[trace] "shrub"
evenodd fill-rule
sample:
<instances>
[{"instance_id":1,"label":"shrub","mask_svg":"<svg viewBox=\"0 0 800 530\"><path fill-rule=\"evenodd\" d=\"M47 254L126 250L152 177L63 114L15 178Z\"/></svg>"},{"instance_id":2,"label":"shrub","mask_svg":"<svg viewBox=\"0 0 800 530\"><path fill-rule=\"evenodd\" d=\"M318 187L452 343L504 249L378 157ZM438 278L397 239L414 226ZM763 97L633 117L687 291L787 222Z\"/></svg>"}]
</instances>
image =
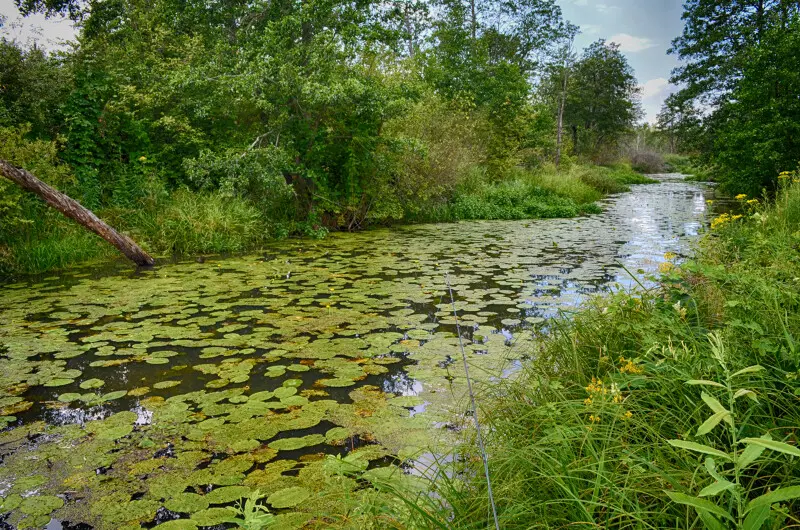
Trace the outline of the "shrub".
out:
<instances>
[{"instance_id":1,"label":"shrub","mask_svg":"<svg viewBox=\"0 0 800 530\"><path fill-rule=\"evenodd\" d=\"M663 173L666 168L665 160L661 154L654 151L640 151L630 156L630 162L633 169L638 172L648 174Z\"/></svg>"}]
</instances>

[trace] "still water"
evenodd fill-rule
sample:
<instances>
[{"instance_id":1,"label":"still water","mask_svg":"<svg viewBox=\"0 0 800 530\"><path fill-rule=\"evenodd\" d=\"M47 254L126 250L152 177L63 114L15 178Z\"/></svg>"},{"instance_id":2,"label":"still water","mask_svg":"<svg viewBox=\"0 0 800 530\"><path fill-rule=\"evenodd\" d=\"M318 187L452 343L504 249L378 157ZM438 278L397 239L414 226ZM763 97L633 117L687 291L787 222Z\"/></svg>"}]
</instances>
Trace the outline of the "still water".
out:
<instances>
[{"instance_id":1,"label":"still water","mask_svg":"<svg viewBox=\"0 0 800 530\"><path fill-rule=\"evenodd\" d=\"M633 186L633 191L603 201L603 214L573 219L474 222L411 226L349 234L334 234L322 241L284 241L259 254L160 265L151 270L84 270L0 287L0 426L6 429L0 436L0 492L4 524L25 527L86 528L201 528L227 525L224 507L258 489L286 528L301 526L315 516L358 496L367 482L402 474L448 445L466 410L463 370L447 281L451 285L472 376L479 385L512 375L530 353L537 335L559 311L574 309L586 296L611 289L631 288L655 274L667 251L685 257L708 223L713 189L666 174L657 184Z\"/></svg>"}]
</instances>

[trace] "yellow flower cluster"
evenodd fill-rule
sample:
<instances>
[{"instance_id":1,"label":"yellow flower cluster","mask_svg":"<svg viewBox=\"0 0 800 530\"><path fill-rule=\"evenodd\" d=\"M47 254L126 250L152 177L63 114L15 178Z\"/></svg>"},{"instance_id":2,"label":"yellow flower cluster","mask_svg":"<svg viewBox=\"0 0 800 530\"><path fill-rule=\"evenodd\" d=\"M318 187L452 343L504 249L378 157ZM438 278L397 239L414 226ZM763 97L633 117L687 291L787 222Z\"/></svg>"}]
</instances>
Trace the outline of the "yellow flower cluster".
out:
<instances>
[{"instance_id":1,"label":"yellow flower cluster","mask_svg":"<svg viewBox=\"0 0 800 530\"><path fill-rule=\"evenodd\" d=\"M671 272L675 267L674 263L668 262L663 262L659 264L658 269L660 273L665 274Z\"/></svg>"},{"instance_id":2,"label":"yellow flower cluster","mask_svg":"<svg viewBox=\"0 0 800 530\"><path fill-rule=\"evenodd\" d=\"M747 195L745 194L739 194L735 196L736 201L737 200L743 200L747 198Z\"/></svg>"},{"instance_id":3,"label":"yellow flower cluster","mask_svg":"<svg viewBox=\"0 0 800 530\"><path fill-rule=\"evenodd\" d=\"M644 372L644 368L635 364L632 360L626 359L622 356L618 359L621 365L619 369L623 373L636 374L640 374Z\"/></svg>"},{"instance_id":4,"label":"yellow flower cluster","mask_svg":"<svg viewBox=\"0 0 800 530\"><path fill-rule=\"evenodd\" d=\"M784 180L789 179L791 175L790 172L786 171L782 172L781 172L778 177L780 180Z\"/></svg>"},{"instance_id":5,"label":"yellow flower cluster","mask_svg":"<svg viewBox=\"0 0 800 530\"><path fill-rule=\"evenodd\" d=\"M745 202L750 206L754 206L759 204L759 200L757 199L751 199Z\"/></svg>"},{"instance_id":6,"label":"yellow flower cluster","mask_svg":"<svg viewBox=\"0 0 800 530\"><path fill-rule=\"evenodd\" d=\"M723 213L711 221L711 226L712 230L717 229L725 225L730 222L735 221L743 217L741 214L731 215L727 213Z\"/></svg>"},{"instance_id":7,"label":"yellow flower cluster","mask_svg":"<svg viewBox=\"0 0 800 530\"><path fill-rule=\"evenodd\" d=\"M665 260L670 261L671 261L677 258L677 254L676 254L672 252L666 252L663 256Z\"/></svg>"},{"instance_id":8,"label":"yellow flower cluster","mask_svg":"<svg viewBox=\"0 0 800 530\"><path fill-rule=\"evenodd\" d=\"M599 415L591 415L590 414L589 419L592 423L600 423L601 419Z\"/></svg>"}]
</instances>

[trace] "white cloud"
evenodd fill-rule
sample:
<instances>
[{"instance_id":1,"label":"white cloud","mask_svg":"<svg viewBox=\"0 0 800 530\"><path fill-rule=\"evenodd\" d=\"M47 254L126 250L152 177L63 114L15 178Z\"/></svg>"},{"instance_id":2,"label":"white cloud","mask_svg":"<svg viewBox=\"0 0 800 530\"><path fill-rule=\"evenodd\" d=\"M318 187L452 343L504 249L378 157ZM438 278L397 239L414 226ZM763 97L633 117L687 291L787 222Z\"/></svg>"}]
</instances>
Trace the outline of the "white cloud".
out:
<instances>
[{"instance_id":1,"label":"white cloud","mask_svg":"<svg viewBox=\"0 0 800 530\"><path fill-rule=\"evenodd\" d=\"M583 34L590 35L598 34L602 28L598 25L594 24L584 24L580 26L580 28Z\"/></svg>"},{"instance_id":2,"label":"white cloud","mask_svg":"<svg viewBox=\"0 0 800 530\"><path fill-rule=\"evenodd\" d=\"M662 99L670 87L669 81L665 78L661 77L646 81L641 87L641 94L643 100L652 99Z\"/></svg>"},{"instance_id":3,"label":"white cloud","mask_svg":"<svg viewBox=\"0 0 800 530\"><path fill-rule=\"evenodd\" d=\"M655 46L656 44L650 39L641 37L637 37L624 33L620 33L609 38L609 41L620 45L620 50L624 52L638 52Z\"/></svg>"}]
</instances>

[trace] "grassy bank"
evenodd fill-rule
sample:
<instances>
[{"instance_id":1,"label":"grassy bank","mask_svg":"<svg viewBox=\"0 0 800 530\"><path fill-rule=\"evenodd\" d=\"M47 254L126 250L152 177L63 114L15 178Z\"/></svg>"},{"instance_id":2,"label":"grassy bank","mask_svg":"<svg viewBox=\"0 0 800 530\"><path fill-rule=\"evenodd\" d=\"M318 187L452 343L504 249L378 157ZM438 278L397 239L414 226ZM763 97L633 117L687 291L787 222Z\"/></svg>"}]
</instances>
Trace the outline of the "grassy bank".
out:
<instances>
[{"instance_id":1,"label":"grassy bank","mask_svg":"<svg viewBox=\"0 0 800 530\"><path fill-rule=\"evenodd\" d=\"M576 314L553 322L551 333L519 379L485 390L481 398L494 492L502 528L560 528L586 525L607 528L781 528L800 524L800 450L797 446L800 423L800 313L800 262L797 251L800 240L800 185L783 175L784 186L771 206L764 208L752 201L744 218L723 216L714 220L712 233L703 240L695 260L681 265L665 264L660 288L634 294L620 293L594 300ZM461 448L465 455L464 482L438 482L437 487L448 505L425 523L444 527L481 528L492 527L481 465L470 441ZM437 514L454 512L451 522Z\"/></svg>"},{"instance_id":2,"label":"grassy bank","mask_svg":"<svg viewBox=\"0 0 800 530\"><path fill-rule=\"evenodd\" d=\"M143 191L124 205L101 209L97 213L111 225L128 234L148 251L160 256L242 252L259 248L269 241L291 235L321 237L326 229L307 221L295 222L287 215L278 215L243 198L219 192L195 192L185 189L168 193L156 185L140 185ZM562 171L548 166L535 172L517 170L492 182L481 171L475 171L446 198L408 206L395 218L398 223L441 222L474 219L514 219L568 217L601 211L595 202L608 194L627 191L629 184L652 182L624 165L620 164L612 167L575 165ZM106 243L29 196L20 196L18 210L10 215L18 224L0 235L0 277L62 269L79 263L106 260L116 256L116 251ZM69 175L52 175L54 153L39 166L44 177L62 189L70 189ZM22 160L30 167L37 167L36 160Z\"/></svg>"}]
</instances>

